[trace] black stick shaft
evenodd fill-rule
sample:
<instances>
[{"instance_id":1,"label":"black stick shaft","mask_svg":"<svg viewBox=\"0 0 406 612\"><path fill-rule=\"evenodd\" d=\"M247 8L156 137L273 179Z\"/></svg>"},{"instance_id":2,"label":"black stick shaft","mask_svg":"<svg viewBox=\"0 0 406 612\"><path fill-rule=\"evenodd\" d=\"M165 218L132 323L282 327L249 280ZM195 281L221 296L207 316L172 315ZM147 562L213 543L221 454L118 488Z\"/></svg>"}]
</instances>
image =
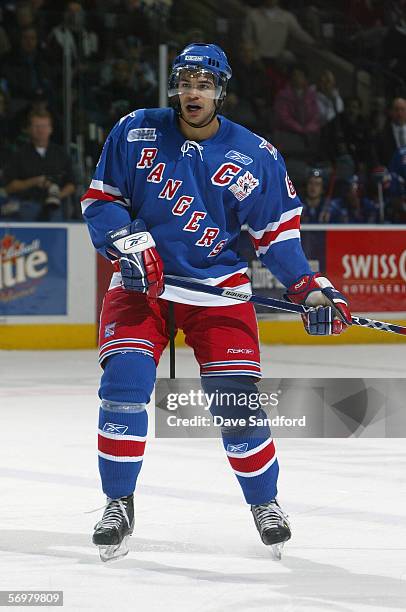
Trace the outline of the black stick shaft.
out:
<instances>
[{"instance_id":1,"label":"black stick shaft","mask_svg":"<svg viewBox=\"0 0 406 612\"><path fill-rule=\"evenodd\" d=\"M169 326L169 332L170 364L170 379L176 379L176 364L175 341L175 323L174 302L170 301L169 302L168 318Z\"/></svg>"}]
</instances>

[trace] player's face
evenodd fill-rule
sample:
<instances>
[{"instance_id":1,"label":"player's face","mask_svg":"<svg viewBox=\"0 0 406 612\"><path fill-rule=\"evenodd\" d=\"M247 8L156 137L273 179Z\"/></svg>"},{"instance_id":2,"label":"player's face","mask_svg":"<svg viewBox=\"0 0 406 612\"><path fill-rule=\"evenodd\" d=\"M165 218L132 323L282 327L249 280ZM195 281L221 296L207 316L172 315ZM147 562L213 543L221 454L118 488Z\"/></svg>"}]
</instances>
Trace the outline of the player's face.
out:
<instances>
[{"instance_id":1,"label":"player's face","mask_svg":"<svg viewBox=\"0 0 406 612\"><path fill-rule=\"evenodd\" d=\"M206 124L215 110L215 105L214 101L217 95L217 89L215 85L213 77L208 73L192 73L188 71L181 72L179 80L178 91L182 115L188 122L197 126Z\"/></svg>"}]
</instances>

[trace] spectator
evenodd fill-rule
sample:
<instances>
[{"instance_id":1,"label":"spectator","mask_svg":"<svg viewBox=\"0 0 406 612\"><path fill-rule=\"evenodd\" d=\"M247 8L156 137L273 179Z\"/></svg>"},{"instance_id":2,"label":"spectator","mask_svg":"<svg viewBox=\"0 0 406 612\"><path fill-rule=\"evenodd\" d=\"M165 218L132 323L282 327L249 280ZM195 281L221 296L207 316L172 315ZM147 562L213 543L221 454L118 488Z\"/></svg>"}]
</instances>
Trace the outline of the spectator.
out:
<instances>
[{"instance_id":1,"label":"spectator","mask_svg":"<svg viewBox=\"0 0 406 612\"><path fill-rule=\"evenodd\" d=\"M37 30L31 26L22 30L20 36L20 49L4 56L2 68L3 75L7 82L14 109L16 111L27 105L27 101L33 97L40 90L46 92L51 96L52 88L52 71L43 53L39 47Z\"/></svg>"},{"instance_id":2,"label":"spectator","mask_svg":"<svg viewBox=\"0 0 406 612\"><path fill-rule=\"evenodd\" d=\"M142 0L122 0L120 10L117 19L117 31L121 33L121 38L126 38L129 36L134 36L141 40L145 44L150 44L153 39L153 29L149 20L144 11L144 6Z\"/></svg>"},{"instance_id":3,"label":"spectator","mask_svg":"<svg viewBox=\"0 0 406 612\"><path fill-rule=\"evenodd\" d=\"M373 165L381 165L388 166L390 163L397 149L406 146L406 99L400 97L393 99L389 114L389 119L381 132L376 135Z\"/></svg>"},{"instance_id":4,"label":"spectator","mask_svg":"<svg viewBox=\"0 0 406 612\"><path fill-rule=\"evenodd\" d=\"M228 95L225 100L225 114L237 122L248 126L251 130L260 131L260 126L266 131L269 113L268 107L270 102L270 85L267 81L267 76L262 63L255 59L255 55L253 47L248 43L242 43L238 52L238 60L233 71L233 82Z\"/></svg>"},{"instance_id":5,"label":"spectator","mask_svg":"<svg viewBox=\"0 0 406 612\"><path fill-rule=\"evenodd\" d=\"M371 130L366 119L362 114L361 100L355 96L347 99L345 103L344 110L340 117L341 128L345 145L348 152L354 161L357 172L364 172L366 166L370 159L372 138L371 137Z\"/></svg>"},{"instance_id":6,"label":"spectator","mask_svg":"<svg viewBox=\"0 0 406 612\"><path fill-rule=\"evenodd\" d=\"M56 26L51 32L48 43L52 54L56 54L58 58L62 58L63 48L66 43L70 44L71 51L74 59L82 61L94 58L97 54L99 49L98 38L96 33L86 29L86 14L80 2L68 2L64 14L62 23Z\"/></svg>"},{"instance_id":7,"label":"spectator","mask_svg":"<svg viewBox=\"0 0 406 612\"><path fill-rule=\"evenodd\" d=\"M343 111L344 107L343 101L336 86L335 77L331 70L326 69L321 73L316 91L321 127L320 138L321 136L321 148L326 158L333 162L339 153L341 155L340 145L342 138L340 116Z\"/></svg>"},{"instance_id":8,"label":"spectator","mask_svg":"<svg viewBox=\"0 0 406 612\"><path fill-rule=\"evenodd\" d=\"M129 82L131 86L137 94L137 98L142 100L141 105L148 106L156 102L154 98L157 92L157 76L151 64L143 58L143 47L141 41L137 41L134 37L127 38L127 45L124 51L125 56L128 60L130 69L130 77Z\"/></svg>"},{"instance_id":9,"label":"spectator","mask_svg":"<svg viewBox=\"0 0 406 612\"><path fill-rule=\"evenodd\" d=\"M331 200L328 211L326 213L326 220L331 223L378 223L378 206L371 200L363 195L358 175L354 175L350 180L341 182L341 196Z\"/></svg>"},{"instance_id":10,"label":"spectator","mask_svg":"<svg viewBox=\"0 0 406 612\"><path fill-rule=\"evenodd\" d=\"M344 104L336 85L335 77L331 70L326 69L321 74L319 80L317 91L317 99L319 110L321 127L333 121L344 109Z\"/></svg>"},{"instance_id":11,"label":"spectator","mask_svg":"<svg viewBox=\"0 0 406 612\"><path fill-rule=\"evenodd\" d=\"M320 121L316 93L308 84L307 71L306 67L298 64L291 67L289 82L286 87L279 91L275 99L274 111L276 132L275 137L278 146L285 155L296 157L311 156L318 152L320 128Z\"/></svg>"},{"instance_id":12,"label":"spectator","mask_svg":"<svg viewBox=\"0 0 406 612\"><path fill-rule=\"evenodd\" d=\"M100 100L100 122L105 128L110 129L119 118L123 116L135 108L139 107L143 107L143 104L138 102L134 88L130 86L130 82L131 76L129 63L125 59L115 60L112 69L112 77L110 82L105 86L99 89L99 95L97 96Z\"/></svg>"},{"instance_id":13,"label":"spectator","mask_svg":"<svg viewBox=\"0 0 406 612\"><path fill-rule=\"evenodd\" d=\"M401 1L397 1L397 10L392 12L391 19L391 24L383 41L383 51L382 58L385 68L389 69L405 81L406 79L406 28L406 4Z\"/></svg>"},{"instance_id":14,"label":"spectator","mask_svg":"<svg viewBox=\"0 0 406 612\"><path fill-rule=\"evenodd\" d=\"M10 147L12 132L9 111L9 101L6 93L0 90L0 182L1 180L2 171L10 152Z\"/></svg>"},{"instance_id":15,"label":"spectator","mask_svg":"<svg viewBox=\"0 0 406 612\"><path fill-rule=\"evenodd\" d=\"M306 182L305 196L302 198L303 208L301 216L301 223L324 223L328 220L325 212L327 205L324 193L324 183L322 171L316 168L311 170Z\"/></svg>"},{"instance_id":16,"label":"spectator","mask_svg":"<svg viewBox=\"0 0 406 612\"><path fill-rule=\"evenodd\" d=\"M32 27L38 31L38 27L36 22L35 15L32 5L29 1L22 1L17 4L14 14L14 24L8 28L8 34L12 47L16 47L20 39L22 29L23 30Z\"/></svg>"},{"instance_id":17,"label":"spectator","mask_svg":"<svg viewBox=\"0 0 406 612\"><path fill-rule=\"evenodd\" d=\"M4 181L7 194L18 197L20 201L20 208L18 220L27 221L58 221L63 219L62 203L66 198L74 193L75 188L71 163L61 146L49 142L52 131L52 118L49 112L33 111L29 117L28 131L30 136L30 142L23 146L11 159L4 172Z\"/></svg>"},{"instance_id":18,"label":"spectator","mask_svg":"<svg viewBox=\"0 0 406 612\"><path fill-rule=\"evenodd\" d=\"M0 57L4 56L6 54L10 51L11 47L10 41L5 29L4 29L2 25L0 23Z\"/></svg>"},{"instance_id":19,"label":"spectator","mask_svg":"<svg viewBox=\"0 0 406 612\"><path fill-rule=\"evenodd\" d=\"M23 108L20 112L15 113L12 124L13 146L13 151L30 141L30 136L27 132L28 118L32 111L41 113L46 110L51 113L53 120L53 129L52 136L54 141L61 144L63 139L62 128L63 130L63 118L57 111L54 105L51 105L50 101L46 94L42 90L38 90L29 101L27 100L28 106Z\"/></svg>"},{"instance_id":20,"label":"spectator","mask_svg":"<svg viewBox=\"0 0 406 612\"><path fill-rule=\"evenodd\" d=\"M128 60L120 59L113 62L108 72L103 72L107 81L105 85L97 90L96 97L100 101L98 105L100 112L97 119L98 123L108 129L124 115L136 108L143 108L150 105L154 102L157 89L156 85L155 74L150 65L141 60L135 46L128 46Z\"/></svg>"},{"instance_id":21,"label":"spectator","mask_svg":"<svg viewBox=\"0 0 406 612\"><path fill-rule=\"evenodd\" d=\"M282 9L279 5L279 0L262 0L257 8L252 8L248 9L244 31L244 40L249 43L256 51L256 57L263 60L267 63L277 60L284 62L292 62L295 58L291 51L286 50L289 36L304 44L309 45L314 44L314 40L312 36L305 31L300 25L294 14L289 11Z\"/></svg>"},{"instance_id":22,"label":"spectator","mask_svg":"<svg viewBox=\"0 0 406 612\"><path fill-rule=\"evenodd\" d=\"M406 146L402 147L399 147L395 152L390 162L389 167L389 171L396 174L399 178L400 176L406 182Z\"/></svg>"}]
</instances>

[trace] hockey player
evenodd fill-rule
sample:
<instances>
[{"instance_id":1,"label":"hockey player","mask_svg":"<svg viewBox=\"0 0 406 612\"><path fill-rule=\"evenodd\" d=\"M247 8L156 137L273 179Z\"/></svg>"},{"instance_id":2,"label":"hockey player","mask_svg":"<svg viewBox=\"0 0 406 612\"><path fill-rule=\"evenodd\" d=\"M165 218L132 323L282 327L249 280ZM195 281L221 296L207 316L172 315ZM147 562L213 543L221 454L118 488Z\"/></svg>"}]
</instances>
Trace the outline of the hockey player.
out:
<instances>
[{"instance_id":1,"label":"hockey player","mask_svg":"<svg viewBox=\"0 0 406 612\"><path fill-rule=\"evenodd\" d=\"M96 526L93 539L105 561L128 553L126 541L134 527L133 495L142 463L147 431L147 406L154 386L158 361L168 341L168 301L174 301L176 327L182 328L199 364L204 391L236 391L250 395L257 390L255 383L261 375L256 316L252 305L172 287L165 288L163 274L250 292L247 264L239 255L238 240L242 225L247 224L257 255L287 288L286 299L313 307L302 319L309 334L340 334L352 320L347 301L323 275L312 273L301 247L299 229L302 205L289 178L281 154L264 139L219 115L231 71L226 55L216 44L188 45L175 59L169 81L169 95L172 108L136 110L120 120L107 139L89 189L82 199L83 212L95 249L113 262L114 272L103 305L100 326L100 362L103 368L99 395L101 400L98 443L100 476L107 501L102 519ZM266 415L258 409L258 426L222 428L225 452L251 510L263 543L272 546L276 556L291 534L288 519L276 501L278 465L269 427L259 424ZM249 401L245 406L211 406L211 414L247 416ZM232 347L242 349L244 357Z\"/></svg>"}]
</instances>

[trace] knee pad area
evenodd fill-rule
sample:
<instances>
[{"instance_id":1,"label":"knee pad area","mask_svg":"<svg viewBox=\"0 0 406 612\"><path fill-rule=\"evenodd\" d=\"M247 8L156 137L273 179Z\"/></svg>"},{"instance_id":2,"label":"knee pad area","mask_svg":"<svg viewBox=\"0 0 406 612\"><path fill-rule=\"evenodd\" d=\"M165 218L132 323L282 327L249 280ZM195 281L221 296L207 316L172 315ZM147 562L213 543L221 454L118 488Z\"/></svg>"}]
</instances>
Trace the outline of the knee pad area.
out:
<instances>
[{"instance_id":1,"label":"knee pad area","mask_svg":"<svg viewBox=\"0 0 406 612\"><path fill-rule=\"evenodd\" d=\"M235 424L228 424L221 427L222 433L229 433L228 434L246 431L247 435L258 435L260 431L262 435L270 431L267 425L258 424L268 417L258 402L258 390L254 381L246 376L229 376L221 377L202 377L202 386L207 398L209 405L209 409L213 417L220 417L225 420L233 420ZM240 420L241 422L236 425L235 420Z\"/></svg>"},{"instance_id":2,"label":"knee pad area","mask_svg":"<svg viewBox=\"0 0 406 612\"><path fill-rule=\"evenodd\" d=\"M105 401L121 404L148 404L154 387L156 376L156 366L154 361L151 357L139 352L128 352L126 353L118 353L111 356L106 360L99 391L99 397Z\"/></svg>"}]
</instances>

